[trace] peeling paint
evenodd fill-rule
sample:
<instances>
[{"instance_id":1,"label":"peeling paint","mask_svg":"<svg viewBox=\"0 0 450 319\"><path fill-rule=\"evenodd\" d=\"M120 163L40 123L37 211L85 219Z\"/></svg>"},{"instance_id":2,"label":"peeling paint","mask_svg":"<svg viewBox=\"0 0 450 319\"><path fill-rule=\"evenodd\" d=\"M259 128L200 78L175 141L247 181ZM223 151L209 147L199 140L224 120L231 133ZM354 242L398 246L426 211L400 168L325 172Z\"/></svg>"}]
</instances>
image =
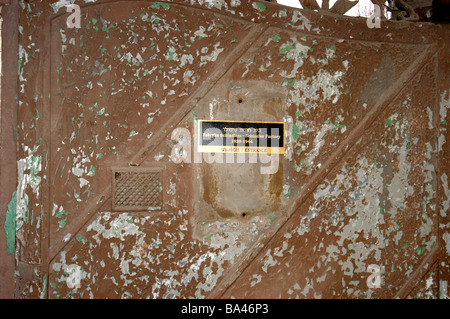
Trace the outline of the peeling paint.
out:
<instances>
[{"instance_id":1,"label":"peeling paint","mask_svg":"<svg viewBox=\"0 0 450 319\"><path fill-rule=\"evenodd\" d=\"M47 295L47 275L50 298L93 298L107 296L125 298L207 298L237 271L244 270L230 288L248 296L282 276L286 280L277 297L309 298L336 297L370 298L382 295L379 291L364 287L368 264L376 262L383 266L384 295L393 294L415 271L436 241L436 214L446 218L450 200L447 173L439 173L443 196L437 205L437 156L444 152L449 102L442 92L438 120L432 105L419 108L419 95L427 96L418 85L407 86L391 104L362 90L365 83L381 96L385 90L372 77L389 76L394 82L415 59L404 56L402 44L340 39L341 34L313 24L316 14L260 2L244 3L237 0L191 0L187 2L202 9L193 9L182 3L154 2L144 5L131 1L123 12L120 2L98 5L92 0L61 0L46 4L20 2L21 16L18 74L19 136L18 186L8 207L6 224L8 253L13 253L16 231L21 230L18 243L23 244L28 227L40 228L40 200L48 201L52 211L48 221L50 253L55 254L48 274L38 274L41 298ZM281 174L271 178L270 196L276 203L264 214L250 211L238 216L218 218L213 208L197 211L191 200L200 176L186 164L177 165L169 153L174 143L169 139L172 127L163 127L163 123L178 123L188 130L201 118L219 119L243 115L250 119L283 120L286 124L286 148ZM112 212L107 190L110 185L109 165L121 161L130 166L160 167L164 180L158 189L164 196L164 209L150 212ZM30 93L36 80L30 73L47 53L29 30L50 16L52 20L50 66L50 91ZM66 29L61 9L72 3L91 4L82 8L83 28L79 30ZM33 134L42 129L42 104L51 103L50 126L53 139L38 142ZM354 130L374 110L379 117L361 133ZM396 72L389 73L377 65L378 59L393 59ZM357 143L346 145L341 154L335 152L352 135L361 135ZM209 94L225 83L232 83L226 95ZM440 224L440 233L449 253L449 233ZM424 286L427 293L437 284L433 277L427 277ZM262 252L247 266L245 257L261 248ZM436 144L427 138L430 131L440 131ZM255 25L266 20L270 27L259 33ZM374 59L374 70L362 63L367 56ZM412 56L424 49L412 45L407 47ZM269 88L276 88L281 97L275 99ZM376 109L379 102L386 102L386 110ZM131 162L128 158L139 156L142 163ZM258 35L248 43L248 31ZM198 214L213 215L210 219L199 219ZM43 180L51 193L41 191ZM261 108L261 112L251 111L254 104ZM338 166L322 167L333 160ZM246 111L235 115L236 106ZM198 89L208 86L208 94ZM308 34L294 33L306 30Z\"/></svg>"},{"instance_id":2,"label":"peeling paint","mask_svg":"<svg viewBox=\"0 0 450 319\"><path fill-rule=\"evenodd\" d=\"M6 240L7 250L8 254L15 254L16 227L16 192L12 193L12 198L9 204L8 203L8 208L6 214L6 218L4 226L6 236Z\"/></svg>"}]
</instances>

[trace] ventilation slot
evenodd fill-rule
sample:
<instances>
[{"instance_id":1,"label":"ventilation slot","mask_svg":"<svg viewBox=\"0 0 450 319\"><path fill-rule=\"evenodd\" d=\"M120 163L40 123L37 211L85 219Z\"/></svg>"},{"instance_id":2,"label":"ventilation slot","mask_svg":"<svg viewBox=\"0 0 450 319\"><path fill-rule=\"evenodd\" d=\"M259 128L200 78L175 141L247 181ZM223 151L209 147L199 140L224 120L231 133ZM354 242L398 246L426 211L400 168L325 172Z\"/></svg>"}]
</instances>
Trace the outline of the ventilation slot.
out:
<instances>
[{"instance_id":1,"label":"ventilation slot","mask_svg":"<svg viewBox=\"0 0 450 319\"><path fill-rule=\"evenodd\" d=\"M112 198L112 209L116 211L144 211L162 210L162 176L161 171L150 170L146 169L117 169L112 171L112 189L113 193Z\"/></svg>"}]
</instances>

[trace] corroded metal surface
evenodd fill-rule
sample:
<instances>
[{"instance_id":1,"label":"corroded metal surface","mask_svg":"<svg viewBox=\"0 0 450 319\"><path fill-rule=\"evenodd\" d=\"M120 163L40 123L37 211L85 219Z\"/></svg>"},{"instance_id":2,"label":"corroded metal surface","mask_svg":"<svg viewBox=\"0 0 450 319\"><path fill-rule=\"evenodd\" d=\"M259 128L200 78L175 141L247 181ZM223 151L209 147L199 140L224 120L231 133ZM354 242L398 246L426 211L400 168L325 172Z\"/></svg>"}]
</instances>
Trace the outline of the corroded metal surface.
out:
<instances>
[{"instance_id":1,"label":"corroded metal surface","mask_svg":"<svg viewBox=\"0 0 450 319\"><path fill-rule=\"evenodd\" d=\"M344 161L337 165L279 231L228 291L225 296L254 297L264 292L263 297L315 297L330 298L338 296L345 297L377 297L378 292L383 297L394 297L397 291L421 261L424 252L433 250L436 239L436 214L434 210L436 188L433 164L436 160L432 146L428 141L432 134L423 129L429 126L432 130L435 126L433 119L428 117L425 108L415 107L423 103L433 103L433 97L419 89L419 80L412 80L408 88L389 104L351 150ZM366 281L368 264L383 264L383 273L384 289L368 291ZM435 61L432 60L418 77L434 77ZM274 287L273 282L283 283Z\"/></svg>"},{"instance_id":2,"label":"corroded metal surface","mask_svg":"<svg viewBox=\"0 0 450 319\"><path fill-rule=\"evenodd\" d=\"M18 224L16 247L18 282L16 295L25 298L262 298L420 298L441 296L448 280L448 151L447 110L449 106L448 75L445 70L448 27L386 22L382 29L369 29L363 19L342 18L291 9L267 2L223 1L160 2L144 1L74 1L81 6L81 28L68 28L64 1L21 2L18 89L18 178L16 219ZM286 153L252 163L249 156L220 163L222 154L196 153L197 120L286 122ZM115 180L125 171L160 172L159 183L149 194L160 191L161 207L131 207L127 212L114 206ZM381 287L370 287L368 265L380 267Z\"/></svg>"}]
</instances>

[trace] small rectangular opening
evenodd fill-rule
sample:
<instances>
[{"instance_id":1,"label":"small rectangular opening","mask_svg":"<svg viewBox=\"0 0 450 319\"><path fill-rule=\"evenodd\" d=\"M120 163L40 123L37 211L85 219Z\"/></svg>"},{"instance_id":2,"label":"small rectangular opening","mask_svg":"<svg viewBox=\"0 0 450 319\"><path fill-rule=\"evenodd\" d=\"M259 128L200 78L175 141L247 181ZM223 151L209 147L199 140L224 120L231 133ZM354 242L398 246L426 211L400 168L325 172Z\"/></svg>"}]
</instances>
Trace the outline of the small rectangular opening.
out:
<instances>
[{"instance_id":1,"label":"small rectangular opening","mask_svg":"<svg viewBox=\"0 0 450 319\"><path fill-rule=\"evenodd\" d=\"M112 209L115 211L156 211L162 209L162 171L158 169L144 168L114 168L112 171Z\"/></svg>"}]
</instances>

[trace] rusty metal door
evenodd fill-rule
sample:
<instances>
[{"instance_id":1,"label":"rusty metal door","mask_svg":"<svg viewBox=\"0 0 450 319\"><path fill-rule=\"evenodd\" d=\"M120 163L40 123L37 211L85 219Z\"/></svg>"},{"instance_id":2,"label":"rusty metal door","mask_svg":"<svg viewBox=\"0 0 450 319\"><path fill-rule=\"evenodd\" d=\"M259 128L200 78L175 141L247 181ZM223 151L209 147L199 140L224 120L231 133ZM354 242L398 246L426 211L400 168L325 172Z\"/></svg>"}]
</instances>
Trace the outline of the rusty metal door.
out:
<instances>
[{"instance_id":1,"label":"rusty metal door","mask_svg":"<svg viewBox=\"0 0 450 319\"><path fill-rule=\"evenodd\" d=\"M365 20L293 9L267 2L235 1L97 1L78 1L66 12L68 1L20 2L19 63L17 85L18 129L17 133L18 171L17 191L13 195L17 228L14 244L17 263L17 297L30 298L349 298L442 297L448 280L448 169L447 110L449 106L448 83L448 28L426 24L383 22L380 29L368 29ZM262 155L240 157L198 152L199 121L284 122L284 154L270 154L273 162L263 161Z\"/></svg>"}]
</instances>

